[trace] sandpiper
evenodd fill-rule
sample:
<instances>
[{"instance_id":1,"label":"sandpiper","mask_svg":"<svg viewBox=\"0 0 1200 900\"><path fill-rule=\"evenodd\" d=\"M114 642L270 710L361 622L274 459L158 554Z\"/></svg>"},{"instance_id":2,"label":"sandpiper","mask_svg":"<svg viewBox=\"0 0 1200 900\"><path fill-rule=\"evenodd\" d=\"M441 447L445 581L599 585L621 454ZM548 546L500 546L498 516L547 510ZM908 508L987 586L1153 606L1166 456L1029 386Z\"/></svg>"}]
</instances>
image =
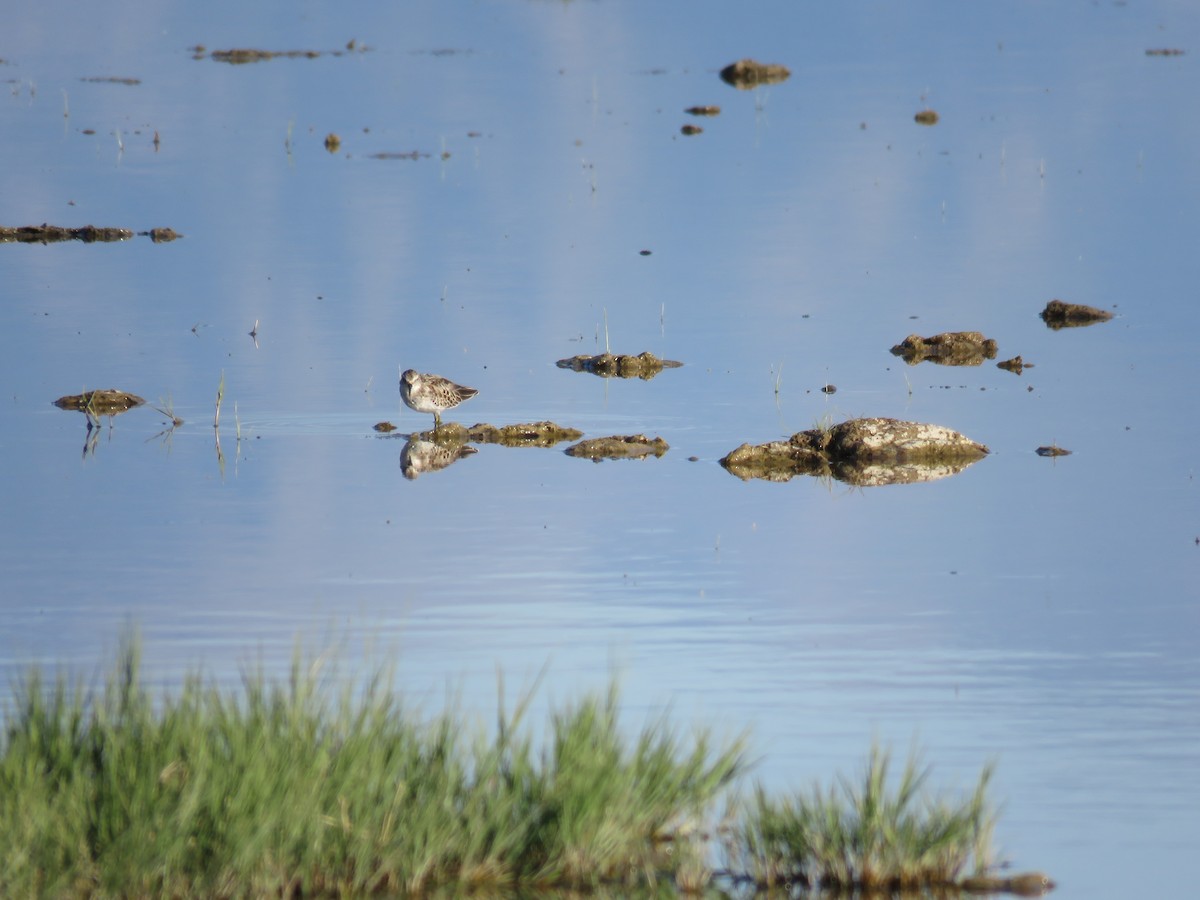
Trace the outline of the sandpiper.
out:
<instances>
[{"instance_id":1,"label":"sandpiper","mask_svg":"<svg viewBox=\"0 0 1200 900\"><path fill-rule=\"evenodd\" d=\"M418 412L433 413L435 420L435 431L441 426L440 417L442 411L456 407L461 403L473 397L478 393L477 389L460 385L438 375L417 373L414 369L404 370L400 378L400 391L404 404Z\"/></svg>"}]
</instances>

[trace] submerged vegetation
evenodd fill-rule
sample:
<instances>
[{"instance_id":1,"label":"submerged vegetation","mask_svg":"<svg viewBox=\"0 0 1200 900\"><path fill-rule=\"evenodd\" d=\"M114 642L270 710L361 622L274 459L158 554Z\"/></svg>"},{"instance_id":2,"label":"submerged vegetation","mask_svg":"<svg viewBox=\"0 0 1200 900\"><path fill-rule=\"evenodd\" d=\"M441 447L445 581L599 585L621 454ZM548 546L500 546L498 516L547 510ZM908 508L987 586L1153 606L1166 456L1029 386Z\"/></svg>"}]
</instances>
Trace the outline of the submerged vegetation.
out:
<instances>
[{"instance_id":1,"label":"submerged vegetation","mask_svg":"<svg viewBox=\"0 0 1200 900\"><path fill-rule=\"evenodd\" d=\"M382 671L357 690L338 688L295 655L287 683L271 684L259 673L245 676L241 692L225 692L190 675L178 696L152 697L140 683L138 644L127 640L103 689L93 692L60 676L51 685L35 668L16 691L0 745L0 894L7 896L421 896L443 889L650 887L661 883L689 891L709 884L717 848L737 867L717 873L731 891L790 883L828 888L949 884L988 865L991 817L985 797L990 768L965 804L928 800L922 792L927 773L910 762L894 795L886 789L888 754L873 750L864 786L775 802L759 787L751 803L730 806L741 823L723 830L719 849L707 827L716 802L746 768L743 737L717 745L703 729L685 739L662 718L629 739L619 724L615 688L553 713L536 742L525 725L529 695L509 714L502 703L493 729L473 728L453 711L427 718L404 704Z\"/></svg>"}]
</instances>

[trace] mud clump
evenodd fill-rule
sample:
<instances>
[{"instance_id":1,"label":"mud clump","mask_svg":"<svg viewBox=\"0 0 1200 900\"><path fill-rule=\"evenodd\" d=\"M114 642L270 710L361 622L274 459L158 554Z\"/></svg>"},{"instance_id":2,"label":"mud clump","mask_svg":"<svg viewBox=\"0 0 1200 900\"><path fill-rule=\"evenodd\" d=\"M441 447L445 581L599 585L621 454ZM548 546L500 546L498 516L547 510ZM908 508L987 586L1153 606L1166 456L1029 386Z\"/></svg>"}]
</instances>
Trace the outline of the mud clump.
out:
<instances>
[{"instance_id":1,"label":"mud clump","mask_svg":"<svg viewBox=\"0 0 1200 900\"><path fill-rule=\"evenodd\" d=\"M409 439L429 442L446 446L465 443L492 444L511 447L551 447L563 441L578 440L584 432L547 421L532 423L526 423L498 426L487 423L478 423L470 427L453 422L443 423L439 428L410 434ZM391 423L381 423L373 427L378 431L389 432L396 429Z\"/></svg>"},{"instance_id":2,"label":"mud clump","mask_svg":"<svg viewBox=\"0 0 1200 900\"><path fill-rule=\"evenodd\" d=\"M1111 312L1080 304L1069 303L1055 299L1048 302L1045 308L1040 315L1048 327L1054 330L1071 327L1082 327L1109 320L1114 316Z\"/></svg>"},{"instance_id":3,"label":"mud clump","mask_svg":"<svg viewBox=\"0 0 1200 900\"><path fill-rule=\"evenodd\" d=\"M99 389L76 395L67 395L53 401L53 405L65 410L81 411L95 415L115 415L144 404L145 400L137 395L114 389Z\"/></svg>"},{"instance_id":4,"label":"mud clump","mask_svg":"<svg viewBox=\"0 0 1200 900\"><path fill-rule=\"evenodd\" d=\"M80 228L70 228L44 224L36 226L0 227L0 242L37 243L46 243L78 240L86 243L101 242L116 242L128 240L134 236L134 232L128 229L101 227L87 225Z\"/></svg>"},{"instance_id":5,"label":"mud clump","mask_svg":"<svg viewBox=\"0 0 1200 900\"><path fill-rule=\"evenodd\" d=\"M313 59L323 56L338 57L357 52L367 52L370 48L358 44L356 40L352 39L341 49L323 51L313 50L293 50L275 51L253 48L236 48L225 50L215 50L209 53L204 45L196 45L190 48L193 59L200 60L207 57L215 61L236 65L255 63L280 58L296 58Z\"/></svg>"},{"instance_id":6,"label":"mud clump","mask_svg":"<svg viewBox=\"0 0 1200 900\"><path fill-rule=\"evenodd\" d=\"M997 353L998 346L995 340L986 338L979 331L943 333L927 338L911 334L901 343L891 348L891 354L902 357L909 366L928 360L940 365L961 366L979 366L986 359L994 359Z\"/></svg>"},{"instance_id":7,"label":"mud clump","mask_svg":"<svg viewBox=\"0 0 1200 900\"><path fill-rule=\"evenodd\" d=\"M749 90L764 84L780 83L789 78L791 73L787 67L780 64L765 64L746 58L728 65L720 71L720 78L737 89Z\"/></svg>"},{"instance_id":8,"label":"mud clump","mask_svg":"<svg viewBox=\"0 0 1200 900\"><path fill-rule=\"evenodd\" d=\"M1021 375L1025 368L1033 368L1034 364L1024 362L1021 356L1019 355L1010 359L998 362L996 366L1001 369Z\"/></svg>"},{"instance_id":9,"label":"mud clump","mask_svg":"<svg viewBox=\"0 0 1200 900\"><path fill-rule=\"evenodd\" d=\"M559 368L570 369L578 372L585 371L603 377L639 378L646 380L653 378L665 368L679 368L684 364L677 361L661 359L647 351L635 356L606 353L594 356L579 355L566 359L558 360L556 364Z\"/></svg>"},{"instance_id":10,"label":"mud clump","mask_svg":"<svg viewBox=\"0 0 1200 900\"><path fill-rule=\"evenodd\" d=\"M685 124L680 128L681 133L686 136L694 136L703 133L703 128L697 125L691 124Z\"/></svg>"},{"instance_id":11,"label":"mud clump","mask_svg":"<svg viewBox=\"0 0 1200 900\"><path fill-rule=\"evenodd\" d=\"M129 229L104 227L89 225L78 228L72 228L44 224L38 225L12 227L0 226L0 243L38 243L45 244L77 240L85 243L108 242L120 242L128 240L135 236L135 232ZM136 232L137 236L149 236L156 243L174 240L183 236L169 228L157 228L147 231Z\"/></svg>"},{"instance_id":12,"label":"mud clump","mask_svg":"<svg viewBox=\"0 0 1200 900\"><path fill-rule=\"evenodd\" d=\"M914 116L914 121L918 124L926 126L932 126L937 124L940 118L938 113L931 109L926 109L918 112Z\"/></svg>"},{"instance_id":13,"label":"mud clump","mask_svg":"<svg viewBox=\"0 0 1200 900\"><path fill-rule=\"evenodd\" d=\"M989 453L988 448L946 427L884 418L852 419L829 428L818 428L795 434L789 440L757 445L743 444L720 460L723 467L743 480L755 478L773 481L786 481L800 474L832 477L855 485L868 486L936 480L956 473Z\"/></svg>"},{"instance_id":14,"label":"mud clump","mask_svg":"<svg viewBox=\"0 0 1200 900\"><path fill-rule=\"evenodd\" d=\"M1053 444L1039 447L1035 451L1038 456L1055 458L1057 457L1071 455L1073 451L1059 447Z\"/></svg>"},{"instance_id":15,"label":"mud clump","mask_svg":"<svg viewBox=\"0 0 1200 900\"><path fill-rule=\"evenodd\" d=\"M641 433L636 435L604 437L586 440L567 448L564 452L570 456L590 459L597 463L605 459L636 459L650 456L661 457L669 450L669 444L659 436L651 440Z\"/></svg>"},{"instance_id":16,"label":"mud clump","mask_svg":"<svg viewBox=\"0 0 1200 900\"><path fill-rule=\"evenodd\" d=\"M578 440L584 433L576 429L564 427L548 421L534 423L516 424L499 427L484 423L474 425L468 431L468 439L475 443L496 444L511 447L551 447L563 441Z\"/></svg>"},{"instance_id":17,"label":"mud clump","mask_svg":"<svg viewBox=\"0 0 1200 900\"><path fill-rule=\"evenodd\" d=\"M715 116L720 114L721 110L720 106L714 105L697 105L685 109L684 112L694 116Z\"/></svg>"}]
</instances>

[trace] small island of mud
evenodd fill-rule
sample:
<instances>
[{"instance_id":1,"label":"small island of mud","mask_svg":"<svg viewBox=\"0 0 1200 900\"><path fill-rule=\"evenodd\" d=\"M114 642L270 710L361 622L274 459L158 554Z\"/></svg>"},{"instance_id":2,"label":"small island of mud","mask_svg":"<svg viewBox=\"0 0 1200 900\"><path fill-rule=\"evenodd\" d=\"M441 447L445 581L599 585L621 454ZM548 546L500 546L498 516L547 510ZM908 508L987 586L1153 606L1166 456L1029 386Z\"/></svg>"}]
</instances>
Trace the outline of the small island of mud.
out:
<instances>
[{"instance_id":1,"label":"small island of mud","mask_svg":"<svg viewBox=\"0 0 1200 900\"><path fill-rule=\"evenodd\" d=\"M684 364L677 361L661 359L648 351L635 356L606 353L594 356L581 355L556 361L559 368L570 369L579 372L588 372L602 377L639 378L646 380L653 378L665 368L679 368Z\"/></svg>"},{"instance_id":2,"label":"small island of mud","mask_svg":"<svg viewBox=\"0 0 1200 900\"><path fill-rule=\"evenodd\" d=\"M942 333L928 338L913 334L900 343L892 347L890 353L902 357L909 366L928 360L940 365L959 366L979 366L986 359L994 359L997 354L998 345L996 341L985 337L980 331Z\"/></svg>"},{"instance_id":3,"label":"small island of mud","mask_svg":"<svg viewBox=\"0 0 1200 900\"><path fill-rule=\"evenodd\" d=\"M45 244L77 240L85 243L108 242L121 242L131 239L135 234L133 230L121 228L99 227L88 225L78 228L73 228L42 224L43 225L10 227L0 225L0 243L38 243ZM155 228L147 231L135 232L140 236L149 236L155 244L174 240L183 236L170 228Z\"/></svg>"},{"instance_id":4,"label":"small island of mud","mask_svg":"<svg viewBox=\"0 0 1200 900\"><path fill-rule=\"evenodd\" d=\"M636 459L650 456L661 457L669 450L669 444L659 436L651 440L641 433L637 435L604 437L586 440L567 448L564 452L570 456L590 459L597 462L607 459Z\"/></svg>"},{"instance_id":5,"label":"small island of mud","mask_svg":"<svg viewBox=\"0 0 1200 900\"><path fill-rule=\"evenodd\" d=\"M1055 299L1050 301L1040 315L1048 327L1054 330L1071 327L1082 327L1110 320L1113 316L1112 312L1080 304L1069 303Z\"/></svg>"},{"instance_id":6,"label":"small island of mud","mask_svg":"<svg viewBox=\"0 0 1200 900\"><path fill-rule=\"evenodd\" d=\"M830 477L859 486L868 486L936 480L956 473L989 453L987 447L945 427L886 418L852 419L834 426L797 433L788 440L758 445L743 444L719 461L727 470L743 480L755 478L772 481L786 481L800 474Z\"/></svg>"},{"instance_id":7,"label":"small island of mud","mask_svg":"<svg viewBox=\"0 0 1200 900\"><path fill-rule=\"evenodd\" d=\"M81 411L97 416L112 416L144 404L145 400L137 395L114 389L99 389L76 395L67 395L53 401L53 405L65 410Z\"/></svg>"},{"instance_id":8,"label":"small island of mud","mask_svg":"<svg viewBox=\"0 0 1200 900\"><path fill-rule=\"evenodd\" d=\"M729 64L720 71L720 77L727 83L741 90L750 90L760 85L783 82L790 77L790 69L780 64L764 64L748 58Z\"/></svg>"},{"instance_id":9,"label":"small island of mud","mask_svg":"<svg viewBox=\"0 0 1200 900\"><path fill-rule=\"evenodd\" d=\"M551 447L561 442L579 439L584 433L576 429L565 427L549 421L498 426L487 423L478 423L468 428L458 423L448 422L435 429L420 432L409 435L410 439L446 445L473 443L498 445L510 447ZM373 427L377 431L385 432L395 431L395 426L390 423L380 423Z\"/></svg>"}]
</instances>

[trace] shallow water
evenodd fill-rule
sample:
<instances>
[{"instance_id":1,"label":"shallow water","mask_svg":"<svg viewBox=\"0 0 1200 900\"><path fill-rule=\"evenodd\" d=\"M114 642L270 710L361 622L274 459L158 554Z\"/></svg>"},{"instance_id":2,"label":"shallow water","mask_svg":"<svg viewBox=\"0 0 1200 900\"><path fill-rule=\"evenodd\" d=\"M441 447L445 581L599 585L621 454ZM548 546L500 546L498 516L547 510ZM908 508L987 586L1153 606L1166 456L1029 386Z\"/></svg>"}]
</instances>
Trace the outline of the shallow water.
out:
<instances>
[{"instance_id":1,"label":"shallow water","mask_svg":"<svg viewBox=\"0 0 1200 900\"><path fill-rule=\"evenodd\" d=\"M855 5L820 10L769 2L747 16L713 3L412 3L385 10L233 5L218 13L132 2L93 10L53 3L24 11L0 42L3 225L172 227L186 236L172 243L0 245L0 368L9 394L0 451L3 516L0 668L10 680L35 661L95 671L131 621L143 631L149 678L170 685L194 665L233 685L246 664L284 672L296 642L396 666L398 683L436 708L450 692L485 718L494 708L498 666L511 696L545 670L538 703L562 702L619 674L632 725L657 710L733 733L750 727L761 779L782 789L858 768L872 739L923 747L937 783L962 788L993 758L1004 811L997 837L1016 866L1050 871L1065 897L1183 892L1200 819L1200 653L1195 393L1200 178L1194 165L1197 13L1185 4L970 7ZM732 448L860 414L947 424L990 446L991 456L943 482L866 490L805 477L783 484L738 481L716 463ZM671 443L663 459L594 464L551 450L494 447L410 482L401 475L402 438L376 436L376 421L424 430L430 418L399 407L396 372L411 365L481 389L448 419L502 423L550 419L595 435L643 432ZM1036 366L1019 376L994 368L909 367L887 351L907 335L978 329ZM112 386L171 403L187 423L170 435L148 408L117 417L88 445L82 415L52 408L56 396ZM606 348L652 352L687 364L643 383L557 370L554 360ZM188 47L340 50L354 37L359 52L233 66L192 56ZM747 55L791 66L791 80L751 93L718 80L721 66ZM1052 297L1114 310L1115 320L1091 327L1050 332L1036 315ZM211 421L220 378L225 384L218 456ZM719 117L692 121L684 107L720 104ZM1033 453L1051 442L1075 451L1054 461ZM942 116L932 129L912 122L926 105ZM1146 57L1153 47L1184 47L1183 57ZM78 79L140 77L136 86Z\"/></svg>"}]
</instances>

